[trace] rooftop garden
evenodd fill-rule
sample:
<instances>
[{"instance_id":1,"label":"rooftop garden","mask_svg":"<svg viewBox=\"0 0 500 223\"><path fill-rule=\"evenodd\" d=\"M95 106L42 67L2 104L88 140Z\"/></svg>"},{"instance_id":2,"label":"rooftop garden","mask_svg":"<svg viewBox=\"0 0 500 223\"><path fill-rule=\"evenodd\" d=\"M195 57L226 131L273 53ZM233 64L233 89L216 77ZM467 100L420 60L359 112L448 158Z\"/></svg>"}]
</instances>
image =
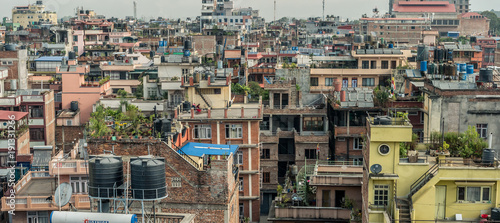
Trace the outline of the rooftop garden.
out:
<instances>
[{"instance_id":1,"label":"rooftop garden","mask_svg":"<svg viewBox=\"0 0 500 223\"><path fill-rule=\"evenodd\" d=\"M154 115L152 115L147 119L138 108L139 107L129 104L123 100L120 104L125 107L125 111L106 108L101 105L97 106L96 111L91 114L91 117L87 125L88 132L93 137L110 139L114 136L119 139L128 137L132 138L153 137L153 127Z\"/></svg>"}]
</instances>

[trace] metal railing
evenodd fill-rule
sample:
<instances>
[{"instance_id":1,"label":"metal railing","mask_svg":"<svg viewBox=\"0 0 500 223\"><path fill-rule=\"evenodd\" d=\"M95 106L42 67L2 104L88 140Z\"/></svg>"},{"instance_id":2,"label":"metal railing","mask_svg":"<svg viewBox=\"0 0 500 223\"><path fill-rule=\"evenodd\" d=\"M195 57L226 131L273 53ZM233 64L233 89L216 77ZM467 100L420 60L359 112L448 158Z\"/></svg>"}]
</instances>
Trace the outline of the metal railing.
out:
<instances>
[{"instance_id":1,"label":"metal railing","mask_svg":"<svg viewBox=\"0 0 500 223\"><path fill-rule=\"evenodd\" d=\"M174 144L172 144L175 148L178 154L180 155L192 165L199 170L200 168L201 170L201 165L197 162L194 160L180 148Z\"/></svg>"},{"instance_id":2,"label":"metal railing","mask_svg":"<svg viewBox=\"0 0 500 223\"><path fill-rule=\"evenodd\" d=\"M423 185L420 185L428 182L438 171L439 167L438 163L436 163L430 168L421 176L410 186L410 197L414 195Z\"/></svg>"}]
</instances>

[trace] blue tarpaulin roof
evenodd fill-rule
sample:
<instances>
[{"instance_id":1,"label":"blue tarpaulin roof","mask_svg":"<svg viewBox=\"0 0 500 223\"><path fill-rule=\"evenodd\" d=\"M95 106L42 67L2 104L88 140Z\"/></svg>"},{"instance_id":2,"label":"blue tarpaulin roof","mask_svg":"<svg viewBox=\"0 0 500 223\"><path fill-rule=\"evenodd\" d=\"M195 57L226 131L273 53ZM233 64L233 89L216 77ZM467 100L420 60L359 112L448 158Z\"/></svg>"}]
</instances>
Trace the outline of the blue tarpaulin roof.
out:
<instances>
[{"instance_id":1,"label":"blue tarpaulin roof","mask_svg":"<svg viewBox=\"0 0 500 223\"><path fill-rule=\"evenodd\" d=\"M201 157L204 155L230 155L231 153L235 153L238 150L239 146L237 145L227 145L211 144L201 143L189 142L180 149L185 153L185 154L193 156Z\"/></svg>"},{"instance_id":2,"label":"blue tarpaulin roof","mask_svg":"<svg viewBox=\"0 0 500 223\"><path fill-rule=\"evenodd\" d=\"M60 56L44 56L39 58L38 58L33 61L37 62L39 61L50 62L60 62L66 57Z\"/></svg>"}]
</instances>

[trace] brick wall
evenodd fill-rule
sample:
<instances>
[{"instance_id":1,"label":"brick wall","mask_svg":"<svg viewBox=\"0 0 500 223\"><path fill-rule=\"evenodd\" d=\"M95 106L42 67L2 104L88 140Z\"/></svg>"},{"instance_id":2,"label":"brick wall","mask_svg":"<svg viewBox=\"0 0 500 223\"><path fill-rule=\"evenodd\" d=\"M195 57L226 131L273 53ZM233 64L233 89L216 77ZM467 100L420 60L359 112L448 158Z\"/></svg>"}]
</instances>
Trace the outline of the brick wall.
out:
<instances>
[{"instance_id":1,"label":"brick wall","mask_svg":"<svg viewBox=\"0 0 500 223\"><path fill-rule=\"evenodd\" d=\"M73 147L73 143L74 139L82 139L83 137L83 133L84 127L82 126L56 126L55 129L55 143L57 147L62 148L63 148L63 139L64 141L64 147L65 151L70 151Z\"/></svg>"},{"instance_id":2,"label":"brick wall","mask_svg":"<svg viewBox=\"0 0 500 223\"><path fill-rule=\"evenodd\" d=\"M8 68L8 75L7 79L4 83L5 90L11 90L11 85L9 80L12 79L18 79L18 52L16 51L0 51L0 59L6 59L7 61L11 61L14 63L11 65L1 65ZM18 82L18 86L19 88L19 84Z\"/></svg>"},{"instance_id":3,"label":"brick wall","mask_svg":"<svg viewBox=\"0 0 500 223\"><path fill-rule=\"evenodd\" d=\"M227 211L228 216L234 219L238 214L239 210L237 206L238 194L236 188L238 185L234 181L230 167L232 163L232 156L226 160L213 160L210 169L199 171L185 160L176 152L165 144L150 139L132 140L117 140L114 148L115 154L123 157L125 161L130 157L143 155L147 155L148 145L152 155L165 157L166 178L168 197L162 200L158 205L163 212L180 213L189 213L196 214L196 222L219 222L224 219ZM89 154L102 154L104 149L110 151L113 149L109 142L101 139L91 139L88 144ZM181 177L181 187L172 187L171 181L175 177ZM231 206L237 204L233 211L231 213Z\"/></svg>"}]
</instances>

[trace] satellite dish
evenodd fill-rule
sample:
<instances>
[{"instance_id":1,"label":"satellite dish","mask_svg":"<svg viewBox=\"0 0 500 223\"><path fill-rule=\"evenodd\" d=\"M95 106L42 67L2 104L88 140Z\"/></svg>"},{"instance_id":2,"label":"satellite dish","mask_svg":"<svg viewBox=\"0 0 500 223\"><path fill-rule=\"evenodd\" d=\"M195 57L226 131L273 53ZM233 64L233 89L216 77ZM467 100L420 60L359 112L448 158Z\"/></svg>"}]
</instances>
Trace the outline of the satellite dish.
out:
<instances>
[{"instance_id":1,"label":"satellite dish","mask_svg":"<svg viewBox=\"0 0 500 223\"><path fill-rule=\"evenodd\" d=\"M379 164L375 164L370 167L371 172L375 174L379 174L382 170L382 166Z\"/></svg>"},{"instance_id":2,"label":"satellite dish","mask_svg":"<svg viewBox=\"0 0 500 223\"><path fill-rule=\"evenodd\" d=\"M58 207L62 207L66 205L69 202L72 195L72 188L70 184L68 183L61 183L57 188L54 195L54 201Z\"/></svg>"}]
</instances>

